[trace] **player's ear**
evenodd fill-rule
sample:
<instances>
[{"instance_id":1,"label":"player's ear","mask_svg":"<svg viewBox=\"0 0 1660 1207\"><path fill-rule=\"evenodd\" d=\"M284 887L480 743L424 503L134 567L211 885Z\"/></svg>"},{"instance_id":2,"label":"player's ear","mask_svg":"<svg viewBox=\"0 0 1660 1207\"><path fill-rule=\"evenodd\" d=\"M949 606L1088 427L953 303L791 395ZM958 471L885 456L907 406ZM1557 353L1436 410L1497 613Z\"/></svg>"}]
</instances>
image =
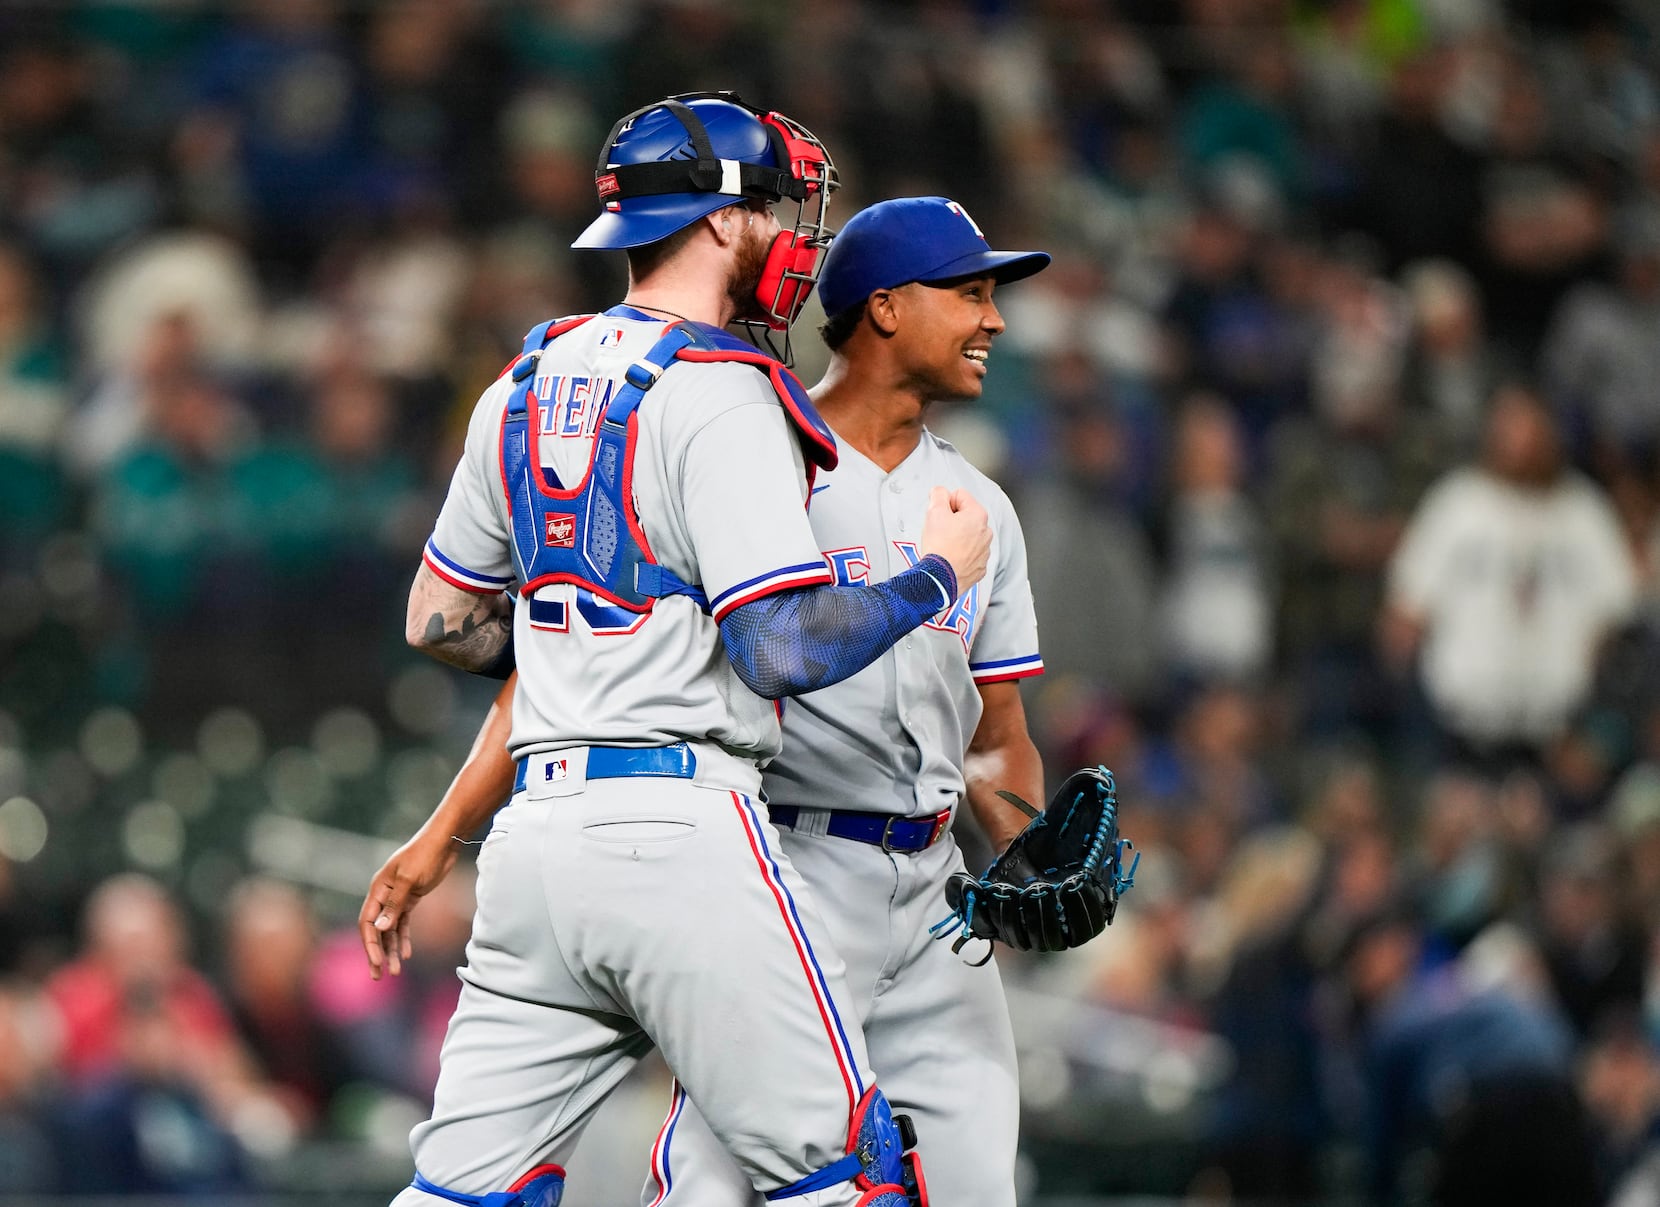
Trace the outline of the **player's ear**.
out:
<instances>
[{"instance_id":1,"label":"player's ear","mask_svg":"<svg viewBox=\"0 0 1660 1207\"><path fill-rule=\"evenodd\" d=\"M878 289L868 297L866 310L871 322L882 334L890 336L897 332L898 318L895 302L896 294L893 289Z\"/></svg>"},{"instance_id":2,"label":"player's ear","mask_svg":"<svg viewBox=\"0 0 1660 1207\"><path fill-rule=\"evenodd\" d=\"M744 207L736 204L718 209L705 217L704 221L708 224L718 243L723 247L727 246L744 233L745 224L736 217Z\"/></svg>"}]
</instances>

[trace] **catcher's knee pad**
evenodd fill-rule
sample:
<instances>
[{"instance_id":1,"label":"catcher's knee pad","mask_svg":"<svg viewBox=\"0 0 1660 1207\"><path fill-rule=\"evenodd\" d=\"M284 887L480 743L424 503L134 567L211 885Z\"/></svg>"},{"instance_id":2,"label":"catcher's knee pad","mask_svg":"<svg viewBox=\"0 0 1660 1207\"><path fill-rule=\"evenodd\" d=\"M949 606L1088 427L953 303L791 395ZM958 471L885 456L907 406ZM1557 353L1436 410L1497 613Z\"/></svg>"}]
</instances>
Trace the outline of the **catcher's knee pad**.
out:
<instances>
[{"instance_id":1,"label":"catcher's knee pad","mask_svg":"<svg viewBox=\"0 0 1660 1207\"><path fill-rule=\"evenodd\" d=\"M772 1202L806 1194L850 1180L862 1191L856 1207L929 1207L926 1186L914 1146L917 1140L909 1116L895 1116L882 1092L873 1084L861 1098L851 1117L846 1156L801 1180L764 1195Z\"/></svg>"},{"instance_id":2,"label":"catcher's knee pad","mask_svg":"<svg viewBox=\"0 0 1660 1207\"><path fill-rule=\"evenodd\" d=\"M412 1184L415 1188L466 1207L559 1207L565 1183L565 1171L557 1165L545 1164L534 1168L514 1182L507 1190L480 1195L468 1195L436 1185L417 1172Z\"/></svg>"}]
</instances>

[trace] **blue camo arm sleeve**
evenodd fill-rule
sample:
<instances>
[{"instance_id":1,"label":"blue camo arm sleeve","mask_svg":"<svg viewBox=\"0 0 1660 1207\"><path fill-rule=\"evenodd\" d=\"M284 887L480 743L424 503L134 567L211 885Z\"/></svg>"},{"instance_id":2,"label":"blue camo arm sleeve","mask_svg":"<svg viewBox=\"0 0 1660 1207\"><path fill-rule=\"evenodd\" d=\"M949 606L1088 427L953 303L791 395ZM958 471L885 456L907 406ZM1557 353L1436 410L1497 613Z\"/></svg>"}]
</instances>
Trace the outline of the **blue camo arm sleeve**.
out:
<instances>
[{"instance_id":1,"label":"blue camo arm sleeve","mask_svg":"<svg viewBox=\"0 0 1660 1207\"><path fill-rule=\"evenodd\" d=\"M823 586L774 593L733 609L719 623L729 659L743 682L763 698L772 699L814 691L837 683L867 666L909 632L950 604L957 594L955 572L943 557L930 554L909 570L874 586Z\"/></svg>"}]
</instances>

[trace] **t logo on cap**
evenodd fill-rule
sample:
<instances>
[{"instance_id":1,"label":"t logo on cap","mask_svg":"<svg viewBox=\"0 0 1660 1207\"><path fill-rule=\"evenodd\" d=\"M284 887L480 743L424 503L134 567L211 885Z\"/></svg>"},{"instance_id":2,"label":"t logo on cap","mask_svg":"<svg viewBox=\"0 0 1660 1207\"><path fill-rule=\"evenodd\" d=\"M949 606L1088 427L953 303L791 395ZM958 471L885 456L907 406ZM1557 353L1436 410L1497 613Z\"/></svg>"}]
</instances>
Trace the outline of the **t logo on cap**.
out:
<instances>
[{"instance_id":1,"label":"t logo on cap","mask_svg":"<svg viewBox=\"0 0 1660 1207\"><path fill-rule=\"evenodd\" d=\"M1032 275L1051 262L1048 253L1033 251L993 251L977 224L960 204L944 197L928 196L895 199L878 203L854 215L831 243L819 280L819 293L827 316L834 316L865 301L875 290L896 288L912 282L931 284L988 275L1001 285Z\"/></svg>"},{"instance_id":2,"label":"t logo on cap","mask_svg":"<svg viewBox=\"0 0 1660 1207\"><path fill-rule=\"evenodd\" d=\"M977 237L983 240L985 237L982 230L962 206L954 201L946 201L947 208L962 217L972 229Z\"/></svg>"}]
</instances>

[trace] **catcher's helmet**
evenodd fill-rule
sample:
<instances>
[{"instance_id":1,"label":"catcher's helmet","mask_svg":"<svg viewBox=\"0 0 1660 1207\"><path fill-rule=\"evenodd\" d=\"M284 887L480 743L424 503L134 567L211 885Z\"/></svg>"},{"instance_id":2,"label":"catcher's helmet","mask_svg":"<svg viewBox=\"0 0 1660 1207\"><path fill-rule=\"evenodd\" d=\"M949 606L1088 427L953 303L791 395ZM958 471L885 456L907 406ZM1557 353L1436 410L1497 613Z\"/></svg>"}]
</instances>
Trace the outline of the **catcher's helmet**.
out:
<instances>
[{"instance_id":1,"label":"catcher's helmet","mask_svg":"<svg viewBox=\"0 0 1660 1207\"><path fill-rule=\"evenodd\" d=\"M789 331L813 288L830 235L827 223L828 197L838 184L835 169L821 141L803 126L780 113L756 110L732 92L681 94L639 109L619 120L603 146L596 169L596 189L605 210L572 245L577 249L621 250L653 243L724 207L748 201L796 203L794 222L784 222L770 247L755 291L758 313L734 320L748 327L787 364L791 363ZM784 333L783 350L775 349L772 335Z\"/></svg>"},{"instance_id":2,"label":"catcher's helmet","mask_svg":"<svg viewBox=\"0 0 1660 1207\"><path fill-rule=\"evenodd\" d=\"M619 121L602 149L596 169L596 186L605 209L571 245L576 249L619 250L650 244L723 207L748 200L805 199L813 166L803 172L801 148L789 145L793 136L806 133L786 119L752 110L732 94L689 94L670 98L635 111ZM820 177L827 161L817 140L806 134L816 152Z\"/></svg>"}]
</instances>

